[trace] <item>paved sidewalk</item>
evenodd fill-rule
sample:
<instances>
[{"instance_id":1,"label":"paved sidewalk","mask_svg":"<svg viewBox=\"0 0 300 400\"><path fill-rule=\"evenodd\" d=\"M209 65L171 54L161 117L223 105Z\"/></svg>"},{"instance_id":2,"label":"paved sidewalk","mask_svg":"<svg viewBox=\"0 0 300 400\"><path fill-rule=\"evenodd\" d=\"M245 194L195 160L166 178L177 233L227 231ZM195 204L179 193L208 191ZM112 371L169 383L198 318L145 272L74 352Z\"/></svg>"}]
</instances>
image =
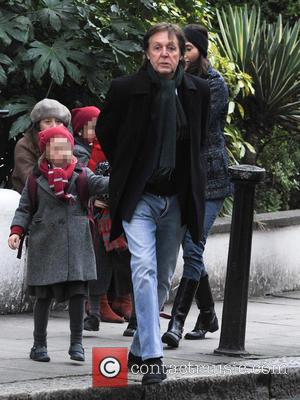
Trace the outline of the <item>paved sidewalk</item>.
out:
<instances>
[{"instance_id":1,"label":"paved sidewalk","mask_svg":"<svg viewBox=\"0 0 300 400\"><path fill-rule=\"evenodd\" d=\"M179 349L165 349L165 364L171 367L167 380L161 384L144 387L140 384L141 375L129 374L129 388L116 389L102 388L96 390L91 388L92 383L91 370L92 372L91 351L93 347L129 347L132 339L121 336L127 324L101 323L100 332L84 332L84 346L86 350L86 360L84 364L71 361L67 353L69 344L68 314L64 312L55 312L51 314L48 328L48 347L51 363L39 363L31 361L28 356L32 341L32 332L33 322L31 314L24 314L0 316L0 399L107 399L206 399L262 400L267 399L300 399L300 292L291 292L276 296L251 299L248 306L246 341L246 350L250 353L248 357L239 358L214 355L213 351L218 347L220 330L213 334L208 334L205 340L196 341L182 340ZM192 329L199 311L194 305L186 321L185 332ZM167 329L168 320L161 319L161 333ZM216 303L216 311L221 320L222 303ZM166 312L171 311L168 305Z\"/></svg>"}]
</instances>

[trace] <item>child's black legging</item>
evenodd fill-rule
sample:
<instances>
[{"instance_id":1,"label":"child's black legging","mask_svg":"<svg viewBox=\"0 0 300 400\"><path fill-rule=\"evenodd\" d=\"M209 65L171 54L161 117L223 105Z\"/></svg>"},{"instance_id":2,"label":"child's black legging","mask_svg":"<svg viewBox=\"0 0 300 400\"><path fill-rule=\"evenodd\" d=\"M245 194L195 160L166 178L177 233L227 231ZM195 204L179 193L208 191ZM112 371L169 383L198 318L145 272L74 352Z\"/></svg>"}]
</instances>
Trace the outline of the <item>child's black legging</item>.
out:
<instances>
[{"instance_id":1,"label":"child's black legging","mask_svg":"<svg viewBox=\"0 0 300 400\"><path fill-rule=\"evenodd\" d=\"M49 311L52 298L41 299L43 298L38 298L35 303L34 308L34 346L47 346L46 338L47 336L47 328L49 315ZM84 305L85 295L77 295L70 297L69 302L70 331L71 333L70 340L71 344L76 343L82 343L83 320L84 312Z\"/></svg>"}]
</instances>

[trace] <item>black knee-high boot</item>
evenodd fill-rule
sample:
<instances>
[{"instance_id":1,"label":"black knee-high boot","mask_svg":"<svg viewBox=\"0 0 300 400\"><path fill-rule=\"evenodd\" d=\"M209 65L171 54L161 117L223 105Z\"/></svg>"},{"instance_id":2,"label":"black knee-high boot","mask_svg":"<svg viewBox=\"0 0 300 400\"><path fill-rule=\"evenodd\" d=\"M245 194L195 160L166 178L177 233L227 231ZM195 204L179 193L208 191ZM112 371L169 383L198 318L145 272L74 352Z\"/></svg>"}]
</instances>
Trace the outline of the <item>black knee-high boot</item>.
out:
<instances>
[{"instance_id":1,"label":"black knee-high boot","mask_svg":"<svg viewBox=\"0 0 300 400\"><path fill-rule=\"evenodd\" d=\"M211 332L215 332L219 328L218 321L214 308L214 303L210 285L208 275L200 279L198 288L195 295L195 299L200 312L197 319L194 329L190 332L185 335L185 339L195 340L204 338L207 331Z\"/></svg>"},{"instance_id":2,"label":"black knee-high boot","mask_svg":"<svg viewBox=\"0 0 300 400\"><path fill-rule=\"evenodd\" d=\"M162 341L167 344L171 347L178 347L182 335L184 323L191 306L198 285L198 281L193 280L186 278L182 278L180 284L178 288L174 302L171 315L172 316L168 326L168 330L166 331L162 337Z\"/></svg>"}]
</instances>

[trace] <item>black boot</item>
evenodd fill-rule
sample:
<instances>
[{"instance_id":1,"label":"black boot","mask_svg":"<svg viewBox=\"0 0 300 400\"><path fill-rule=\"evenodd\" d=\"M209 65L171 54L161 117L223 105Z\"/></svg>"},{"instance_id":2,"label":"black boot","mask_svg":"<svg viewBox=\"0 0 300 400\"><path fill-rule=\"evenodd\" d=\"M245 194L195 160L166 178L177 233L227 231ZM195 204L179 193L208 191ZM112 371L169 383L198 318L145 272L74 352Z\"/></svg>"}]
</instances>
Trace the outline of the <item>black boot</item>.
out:
<instances>
[{"instance_id":1,"label":"black boot","mask_svg":"<svg viewBox=\"0 0 300 400\"><path fill-rule=\"evenodd\" d=\"M215 332L219 329L218 320L214 308L214 303L212 294L209 282L208 275L200 279L198 288L195 295L195 299L198 307L200 311L198 318L193 331L186 334L185 339L203 339L207 331L211 332Z\"/></svg>"},{"instance_id":2,"label":"black boot","mask_svg":"<svg viewBox=\"0 0 300 400\"><path fill-rule=\"evenodd\" d=\"M168 326L168 330L162 337L162 341L172 347L178 347L180 339L182 338L182 335L184 323L191 306L198 285L198 281L193 280L186 278L182 278L176 294L171 314L172 316Z\"/></svg>"},{"instance_id":3,"label":"black boot","mask_svg":"<svg viewBox=\"0 0 300 400\"><path fill-rule=\"evenodd\" d=\"M218 330L219 329L218 320L213 306L209 309L204 309L206 310L201 309L198 317L199 321L198 325L200 330L205 331L211 332L212 333Z\"/></svg>"},{"instance_id":4,"label":"black boot","mask_svg":"<svg viewBox=\"0 0 300 400\"><path fill-rule=\"evenodd\" d=\"M186 339L191 340L196 340L205 339L205 335L207 331L203 330L200 329L200 318L201 314L199 313L194 329L190 332L186 333L187 334L183 337Z\"/></svg>"}]
</instances>

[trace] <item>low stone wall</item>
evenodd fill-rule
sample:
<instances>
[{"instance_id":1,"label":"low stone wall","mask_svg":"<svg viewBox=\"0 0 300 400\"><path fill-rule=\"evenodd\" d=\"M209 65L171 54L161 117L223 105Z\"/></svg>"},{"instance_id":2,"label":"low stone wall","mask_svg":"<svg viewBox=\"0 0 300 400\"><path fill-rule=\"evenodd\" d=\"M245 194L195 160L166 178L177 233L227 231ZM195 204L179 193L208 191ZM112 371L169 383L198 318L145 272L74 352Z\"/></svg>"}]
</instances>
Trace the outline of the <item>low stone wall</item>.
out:
<instances>
[{"instance_id":1,"label":"low stone wall","mask_svg":"<svg viewBox=\"0 0 300 400\"><path fill-rule=\"evenodd\" d=\"M300 233L300 210L289 211L256 215L255 220L253 238L249 290L249 296L259 296L287 290L300 290L300 258L298 252ZM16 208L18 204L20 195L14 191L6 189L0 189L0 230L1 234L0 247L0 314L24 311L31 307L30 300L24 296L25 256L20 260L16 258L16 252L9 249L7 242L11 222ZM230 218L219 218L216 222L208 239L204 256L205 261L209 274L214 295L216 299L222 299L224 290L230 231ZM182 253L180 253L174 278L170 298L172 299L181 276L183 266Z\"/></svg>"},{"instance_id":2,"label":"low stone wall","mask_svg":"<svg viewBox=\"0 0 300 400\"><path fill-rule=\"evenodd\" d=\"M259 296L284 291L299 290L300 286L300 257L298 251L298 247L300 243L300 210L287 211L255 215L250 271L249 292L249 296ZM213 292L216 299L222 299L224 291L229 243L230 229L230 218L218 218L207 241L204 257L205 263L209 274ZM182 272L182 256L180 254L174 279L174 289L178 284Z\"/></svg>"}]
</instances>

